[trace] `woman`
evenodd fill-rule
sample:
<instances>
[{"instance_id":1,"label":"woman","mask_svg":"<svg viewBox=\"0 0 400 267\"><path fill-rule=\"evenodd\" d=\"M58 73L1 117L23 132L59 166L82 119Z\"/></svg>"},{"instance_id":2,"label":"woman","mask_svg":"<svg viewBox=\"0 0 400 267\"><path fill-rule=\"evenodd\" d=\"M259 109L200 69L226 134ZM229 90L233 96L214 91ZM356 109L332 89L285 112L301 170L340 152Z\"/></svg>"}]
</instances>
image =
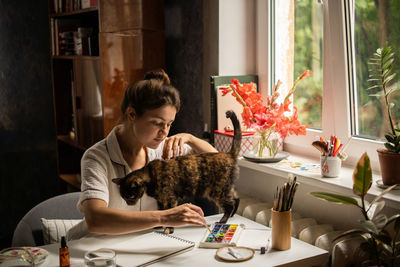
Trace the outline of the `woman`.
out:
<instances>
[{"instance_id":1,"label":"woman","mask_svg":"<svg viewBox=\"0 0 400 267\"><path fill-rule=\"evenodd\" d=\"M121 108L123 114L122 123L116 126L106 138L94 145L86 151L81 161L82 192L77 208L84 213L85 219L69 231L69 239L76 239L88 233L107 234L120 234L142 230L160 226L202 225L206 223L202 209L194 204L184 204L168 210L157 210L156 201L145 194L136 205L130 206L121 198L118 186L111 181L115 177L123 177L130 172L142 168L150 161L160 157L166 159L189 153L212 152L218 152L210 144L187 133L182 133L166 138L180 106L179 94L176 88L171 85L168 75L162 70L146 73L145 79L127 87L122 103Z\"/></svg>"}]
</instances>

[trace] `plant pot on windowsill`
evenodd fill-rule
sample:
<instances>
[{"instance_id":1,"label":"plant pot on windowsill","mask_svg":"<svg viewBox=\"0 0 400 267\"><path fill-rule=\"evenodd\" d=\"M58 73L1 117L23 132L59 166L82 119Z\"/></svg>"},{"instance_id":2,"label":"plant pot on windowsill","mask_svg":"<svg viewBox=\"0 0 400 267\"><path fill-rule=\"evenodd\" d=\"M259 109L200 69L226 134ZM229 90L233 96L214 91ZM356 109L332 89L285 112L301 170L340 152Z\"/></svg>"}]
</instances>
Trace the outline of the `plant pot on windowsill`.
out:
<instances>
[{"instance_id":1,"label":"plant pot on windowsill","mask_svg":"<svg viewBox=\"0 0 400 267\"><path fill-rule=\"evenodd\" d=\"M383 101L383 110L387 110L387 122L390 127L384 136L387 142L383 143L385 147L377 150L381 168L382 182L386 185L400 184L400 134L399 136L400 130L395 123L396 119L392 117L392 109L396 105L390 100L393 99L392 94L400 90L400 88L396 87L392 84L396 84L393 79L397 73L392 73L393 68L394 56L391 46L386 45L382 48L378 48L368 62L370 74L368 82L369 80L373 85L366 90L372 90L371 96L377 97L379 101Z\"/></svg>"},{"instance_id":2,"label":"plant pot on windowsill","mask_svg":"<svg viewBox=\"0 0 400 267\"><path fill-rule=\"evenodd\" d=\"M378 155L381 171L382 180L383 184L388 185L400 184L400 154L399 154L392 152L385 148L379 148L378 150L377 148Z\"/></svg>"}]
</instances>

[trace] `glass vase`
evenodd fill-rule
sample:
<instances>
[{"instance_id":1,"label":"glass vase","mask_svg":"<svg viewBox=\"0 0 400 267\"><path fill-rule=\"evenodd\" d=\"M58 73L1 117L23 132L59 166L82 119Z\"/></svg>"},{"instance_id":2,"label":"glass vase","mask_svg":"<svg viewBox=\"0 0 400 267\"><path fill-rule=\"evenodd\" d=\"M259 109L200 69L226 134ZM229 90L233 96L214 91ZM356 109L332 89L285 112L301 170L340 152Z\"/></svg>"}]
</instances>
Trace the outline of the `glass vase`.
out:
<instances>
[{"instance_id":1,"label":"glass vase","mask_svg":"<svg viewBox=\"0 0 400 267\"><path fill-rule=\"evenodd\" d=\"M274 132L269 130L264 130L266 131L259 131L254 135L252 145L253 143L253 153L256 157L261 158L274 158L276 155L279 149L280 144L279 140L279 136L278 134Z\"/></svg>"}]
</instances>

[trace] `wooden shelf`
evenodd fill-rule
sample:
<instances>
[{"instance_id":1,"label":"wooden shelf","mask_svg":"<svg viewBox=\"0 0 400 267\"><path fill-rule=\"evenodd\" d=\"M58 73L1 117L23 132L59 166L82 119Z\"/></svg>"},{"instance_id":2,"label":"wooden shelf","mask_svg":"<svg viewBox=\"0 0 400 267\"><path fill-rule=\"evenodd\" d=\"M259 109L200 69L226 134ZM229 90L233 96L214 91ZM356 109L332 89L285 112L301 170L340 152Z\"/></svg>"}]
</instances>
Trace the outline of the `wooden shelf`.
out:
<instances>
[{"instance_id":1,"label":"wooden shelf","mask_svg":"<svg viewBox=\"0 0 400 267\"><path fill-rule=\"evenodd\" d=\"M100 58L99 56L80 55L55 55L51 56L52 58L53 59L67 59L72 60L76 58L81 58L86 59L84 58L89 58L93 59Z\"/></svg>"},{"instance_id":2,"label":"wooden shelf","mask_svg":"<svg viewBox=\"0 0 400 267\"><path fill-rule=\"evenodd\" d=\"M80 190L81 183L80 182L77 177L80 174L60 174L60 178L68 184L72 186L74 188Z\"/></svg>"},{"instance_id":3,"label":"wooden shelf","mask_svg":"<svg viewBox=\"0 0 400 267\"><path fill-rule=\"evenodd\" d=\"M55 115L57 151L57 169L61 190L78 190L80 185L75 176L82 170L80 162L84 153L88 148L108 135L119 119L121 114L120 107L126 85L142 79L145 73L152 69L165 68L164 5L164 0L124 0L122 5L120 1L99 1L99 6L65 12L54 12L60 8L60 1L63 11L68 10L64 1L48 0L48 12L50 37L52 52L50 58ZM82 33L82 55L73 55L77 52L66 44L71 44L71 36L78 32ZM106 116L98 116L103 109L110 113ZM75 137L70 135L71 129L74 129Z\"/></svg>"},{"instance_id":4,"label":"wooden shelf","mask_svg":"<svg viewBox=\"0 0 400 267\"><path fill-rule=\"evenodd\" d=\"M57 139L67 144L82 150L86 150L86 148L81 145L75 140L71 139L68 135L59 135L58 134Z\"/></svg>"},{"instance_id":5,"label":"wooden shelf","mask_svg":"<svg viewBox=\"0 0 400 267\"><path fill-rule=\"evenodd\" d=\"M63 17L76 15L81 14L97 11L98 11L98 7L96 6L97 7L93 7L82 9L76 10L69 12L55 13L51 13L50 16L52 18Z\"/></svg>"}]
</instances>

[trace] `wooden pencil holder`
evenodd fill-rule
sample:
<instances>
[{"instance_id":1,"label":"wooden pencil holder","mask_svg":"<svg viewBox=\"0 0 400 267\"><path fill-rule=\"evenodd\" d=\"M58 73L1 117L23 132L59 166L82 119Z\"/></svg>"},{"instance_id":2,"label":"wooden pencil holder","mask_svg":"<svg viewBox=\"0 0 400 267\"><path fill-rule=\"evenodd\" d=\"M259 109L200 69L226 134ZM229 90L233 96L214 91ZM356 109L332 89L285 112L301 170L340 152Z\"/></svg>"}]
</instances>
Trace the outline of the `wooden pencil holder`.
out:
<instances>
[{"instance_id":1,"label":"wooden pencil holder","mask_svg":"<svg viewBox=\"0 0 400 267\"><path fill-rule=\"evenodd\" d=\"M272 208L271 213L271 217L272 223L271 221L272 235L272 248L279 250L286 250L290 249L291 245L291 210L282 212L273 210Z\"/></svg>"}]
</instances>

